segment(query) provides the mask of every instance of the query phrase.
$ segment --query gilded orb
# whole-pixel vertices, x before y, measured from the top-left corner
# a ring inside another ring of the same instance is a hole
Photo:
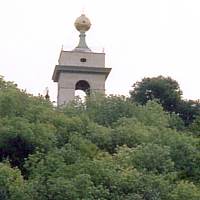
[[[85,32],[89,30],[91,25],[91,23],[89,19],[84,15],[86,14],[82,14],[81,16],[77,18],[74,24],[76,28],[79,32]]]

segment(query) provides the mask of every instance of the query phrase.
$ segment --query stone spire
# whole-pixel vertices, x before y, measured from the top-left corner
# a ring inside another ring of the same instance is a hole
[[[81,16],[77,18],[74,24],[76,28],[80,33],[79,37],[80,37],[79,43],[77,47],[73,50],[78,51],[91,51],[87,45],[86,42],[85,38],[86,36],[85,32],[89,30],[91,25],[90,20],[84,15],[86,14],[82,14]]]

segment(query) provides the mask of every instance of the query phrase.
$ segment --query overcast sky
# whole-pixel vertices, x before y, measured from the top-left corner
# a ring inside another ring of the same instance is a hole
[[[113,68],[106,82],[106,88],[107,94],[121,94],[128,95],[133,83],[140,80],[144,77],[151,77],[160,75],[169,76],[178,81],[182,90],[185,99],[200,99],[200,72],[200,0],[88,0],[0,0],[0,73],[6,80],[13,81],[21,88],[35,95],[39,93],[43,94],[46,87],[50,89],[50,95],[52,100],[56,100],[57,92],[57,84],[51,80],[54,68],[57,63],[62,44],[69,50],[77,46],[79,33],[74,29],[74,21],[81,14],[83,9],[85,14],[90,18],[92,24],[91,28],[87,33],[87,43],[90,48],[100,50],[104,47],[106,55],[106,66]]]

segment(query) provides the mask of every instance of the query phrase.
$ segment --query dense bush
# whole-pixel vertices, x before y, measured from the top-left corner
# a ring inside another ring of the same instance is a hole
[[[199,117],[189,127],[185,127],[178,115],[166,113],[160,104],[155,101],[149,101],[144,105],[139,105],[122,96],[104,96],[96,94],[87,98],[86,102],[75,101],[61,109],[56,108],[47,100],[42,97],[36,97],[19,90],[12,82],[7,82],[0,78],[0,200],[21,200],[25,199],[36,200],[76,200],[81,199],[116,200],[189,200],[200,200],[200,160]]]

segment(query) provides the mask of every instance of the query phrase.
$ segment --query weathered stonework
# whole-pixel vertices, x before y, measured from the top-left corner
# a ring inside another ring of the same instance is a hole
[[[90,50],[87,46],[85,42],[85,31],[89,29],[90,25],[89,19],[85,20],[86,17],[81,15],[82,16],[78,18],[78,22],[86,21],[88,24],[81,24],[81,25],[77,23],[74,25],[78,26],[78,31],[80,28],[80,41],[78,47],[71,51],[65,51],[61,50],[60,56],[58,61],[59,65],[56,65],[52,78],[54,82],[58,82],[58,91],[57,102],[58,106],[64,105],[68,103],[74,99],[76,89],[81,89],[88,93],[95,92],[105,93],[105,81],[111,70],[111,68],[105,68],[105,53],[95,53]]]

